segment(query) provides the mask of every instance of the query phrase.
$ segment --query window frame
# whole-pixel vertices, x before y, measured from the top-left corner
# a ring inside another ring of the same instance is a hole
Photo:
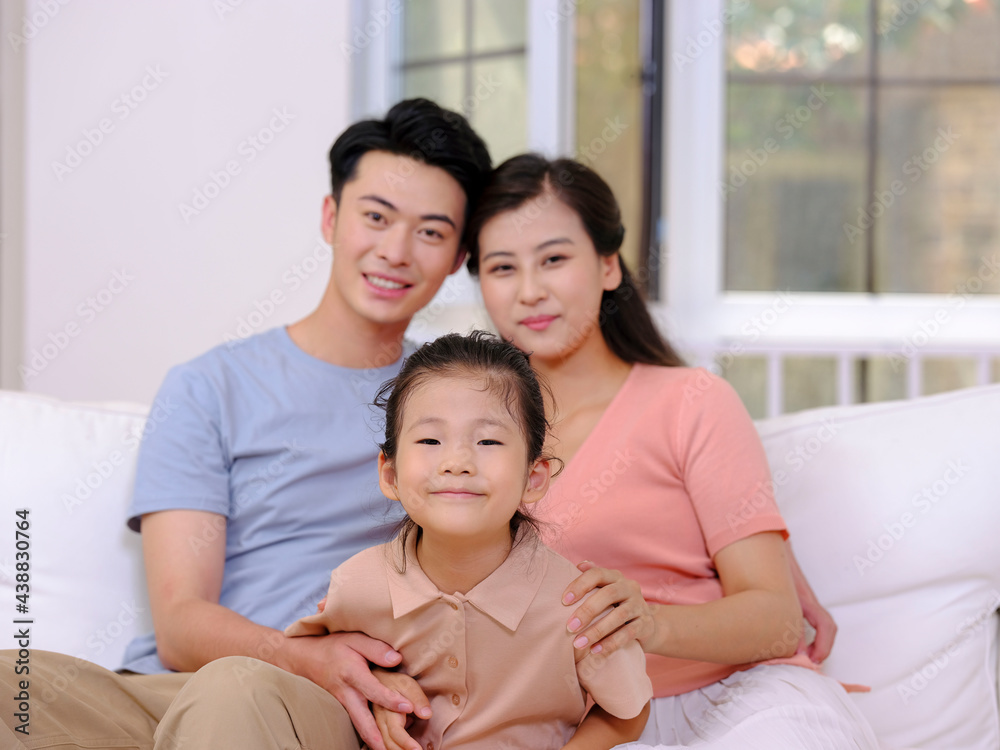
[[[758,326],[752,322],[778,302],[780,292],[739,292],[724,290],[725,204],[717,185],[725,172],[726,126],[725,0],[700,0],[696,3],[670,2],[667,21],[667,154],[664,167],[669,188],[664,213],[668,218],[666,275],[660,292],[666,302],[658,312],[667,320],[669,332],[684,350],[695,352],[701,363],[708,364],[717,352],[740,342],[760,348],[839,347],[896,353],[928,327],[944,315],[946,319],[926,346],[927,353],[951,349],[966,351],[1000,350],[1000,295],[981,295],[878,293],[793,293],[795,315],[779,315],[772,325]],[[705,39],[705,30],[711,38],[682,69],[674,55],[692,40]]]
[[[25,292],[24,288],[25,270],[24,242],[25,226],[25,150],[26,52],[5,43],[0,51],[0,389],[23,390],[25,385],[18,368],[24,361]],[[0,6],[0,34],[6,41],[8,33],[20,33],[25,13],[25,0],[12,0]]]
[[[564,0],[526,0],[527,22],[526,84],[528,93],[527,112],[527,148],[551,156],[572,153],[575,135],[575,82],[572,53],[575,3]],[[381,115],[401,96],[400,65],[403,0],[351,0],[351,32],[360,31],[367,44],[351,55],[353,88],[351,100],[351,120]],[[374,21],[384,33],[365,34],[365,25]]]

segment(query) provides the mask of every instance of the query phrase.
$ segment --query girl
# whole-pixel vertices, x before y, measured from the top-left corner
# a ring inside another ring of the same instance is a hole
[[[385,439],[379,459],[379,484],[385,496],[400,503],[409,515],[394,541],[359,553],[334,571],[322,611],[290,625],[287,636],[318,635],[339,631],[360,631],[386,642],[402,654],[401,670],[415,679],[430,699],[431,715],[409,729],[418,745],[401,730],[386,737],[387,747],[468,748],[527,747],[538,748],[607,748],[638,737],[646,718],[651,689],[638,643],[608,656],[589,655],[577,664],[570,636],[560,625],[564,616],[559,601],[562,590],[579,574],[575,567],[538,542],[533,521],[522,510],[545,495],[550,480],[550,460],[542,453],[547,429],[542,392],[525,356],[516,348],[480,331],[466,337],[452,334],[422,347],[407,359],[397,377],[383,386],[375,402],[385,410]],[[597,705],[573,734],[585,712],[588,691]]]
[[[618,642],[597,641],[627,619],[645,649],[656,698],[641,742],[648,745],[760,748],[876,748],[874,734],[838,683],[817,673],[799,647],[802,619],[784,543],[787,532],[773,500],[769,469],[757,434],[737,395],[726,382],[702,370],[689,369],[660,336],[618,252],[624,233],[611,189],[591,170],[574,162],[524,154],[497,168],[470,222],[470,271],[479,275],[486,309],[501,335],[529,354],[532,367],[550,383],[559,411],[550,403],[552,451],[567,467],[538,507],[551,544],[570,560],[590,559],[637,582],[629,587],[616,582],[614,598],[595,594],[590,607],[617,605],[607,624],[580,629],[590,618],[587,604],[576,610],[568,626],[579,648],[610,651]],[[615,573],[591,570],[590,588],[613,582]],[[577,583],[566,592],[568,603],[587,589]]]

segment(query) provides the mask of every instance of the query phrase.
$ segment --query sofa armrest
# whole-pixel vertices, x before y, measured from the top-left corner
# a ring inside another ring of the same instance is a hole
[[[1000,595],[1000,384],[903,401],[849,406],[791,414],[757,423],[774,475],[777,499],[790,530],[792,547],[810,583],[839,625],[838,640],[823,670],[843,682],[869,684],[873,692],[855,696],[882,741],[894,747],[993,749],[1000,747],[1000,713],[997,701],[997,611]]]
[[[24,393],[0,392],[0,497],[4,498],[0,530],[0,600],[7,611],[13,611],[18,573],[28,576],[27,612],[16,616],[30,620],[30,648],[66,652],[112,669],[119,668],[124,650],[133,636],[152,630],[139,537],[125,528],[125,515],[131,496],[136,457],[147,408],[137,405],[83,405]],[[27,510],[28,537],[15,540],[15,510]],[[0,648],[13,648],[17,643],[0,641]],[[28,552],[28,559],[17,558],[17,552]],[[16,568],[18,563],[27,563],[27,571]]]

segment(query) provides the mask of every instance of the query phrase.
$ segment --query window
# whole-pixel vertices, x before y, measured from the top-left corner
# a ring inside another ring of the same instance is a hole
[[[527,144],[526,23],[525,0],[409,0],[404,7],[401,57],[399,68],[401,98],[423,96],[434,100],[443,106],[463,113],[488,143],[496,163],[525,150]]]
[[[1000,153],[1000,130],[985,123],[1000,120],[1000,28],[996,3],[988,0],[843,0],[820,2],[813,0],[708,0],[698,4],[672,2],[668,25],[670,234],[666,312],[681,346],[700,363],[717,367],[733,382],[756,417],[811,406],[917,395],[995,379],[1000,351],[1000,180],[992,167]]]
[[[662,86],[658,70],[662,60],[663,4],[645,0],[580,0],[575,6],[575,157],[597,171],[611,186],[621,206],[626,233],[621,252],[627,263],[654,299],[659,295],[658,278],[660,250],[662,107]]]
[[[975,274],[980,261],[1000,244],[1000,100],[1000,12],[991,1],[844,0],[824,2],[757,1],[728,3],[732,15],[727,44],[727,122],[725,287],[731,290],[774,290],[892,293],[949,293]],[[996,274],[976,292],[1000,293],[1000,274]]]

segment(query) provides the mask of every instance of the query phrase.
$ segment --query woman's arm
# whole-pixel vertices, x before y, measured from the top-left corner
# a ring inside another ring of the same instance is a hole
[[[637,717],[630,719],[618,719],[597,705],[593,706],[580,724],[576,732],[569,742],[564,746],[564,750],[609,750],[617,745],[638,739],[646,725],[650,708],[648,702]]]
[[[673,656],[743,664],[759,652],[774,652],[773,631],[769,627],[762,637],[756,636],[736,653],[699,656],[684,634],[698,631],[735,615],[752,617],[756,627],[759,613],[768,613],[767,601],[781,601],[779,633],[786,640],[801,629],[801,612],[796,601],[786,549],[776,530],[784,527],[772,495],[773,489],[767,457],[752,421],[734,389],[722,379],[703,373],[705,380],[692,397],[667,394],[660,408],[674,412],[662,437],[663,458],[682,481],[684,490],[669,500],[682,503],[682,493],[691,504],[704,538],[715,540],[712,563],[722,581],[723,599],[693,608],[685,605],[648,606],[644,612],[641,599],[633,590],[625,590],[620,574],[594,570],[587,571],[568,589],[578,613],[567,618],[579,644],[586,640],[585,648],[615,649],[630,637],[637,638],[646,650]],[[664,546],[672,544],[674,529],[649,529]],[[594,615],[610,605],[616,609],[603,620],[588,626]],[[650,643],[666,630],[672,630],[671,646]],[[738,535],[729,519],[734,517],[751,524]],[[729,559],[746,557],[753,567],[741,570],[740,565],[727,564]],[[596,585],[606,585],[585,602],[579,606],[580,597]],[[607,639],[607,635],[625,625],[623,638]],[[789,614],[792,610],[799,612],[793,625]],[[791,602],[782,597],[791,591]],[[810,602],[807,611],[817,614]],[[750,548],[752,555],[740,553]]]
[[[679,658],[726,664],[741,664],[789,656],[795,654],[802,632],[802,614],[798,603],[782,537],[778,532],[762,532],[737,541],[719,550],[714,559],[723,590],[723,598],[697,605],[651,605],[654,627],[653,634],[642,643],[646,652]]]
[[[737,664],[794,655],[802,630],[802,617],[783,540],[778,532],[763,532],[732,543],[719,551],[714,560],[723,588],[723,599],[699,605],[659,605],[646,603],[642,598],[638,584],[623,577],[619,572],[591,567],[566,589],[570,605],[592,588],[600,588],[572,613],[568,626],[570,632],[579,632],[577,656],[581,658],[590,650],[611,653],[632,639],[638,639],[647,653],[720,663]],[[608,615],[588,628],[584,625],[609,606],[614,608]]]

